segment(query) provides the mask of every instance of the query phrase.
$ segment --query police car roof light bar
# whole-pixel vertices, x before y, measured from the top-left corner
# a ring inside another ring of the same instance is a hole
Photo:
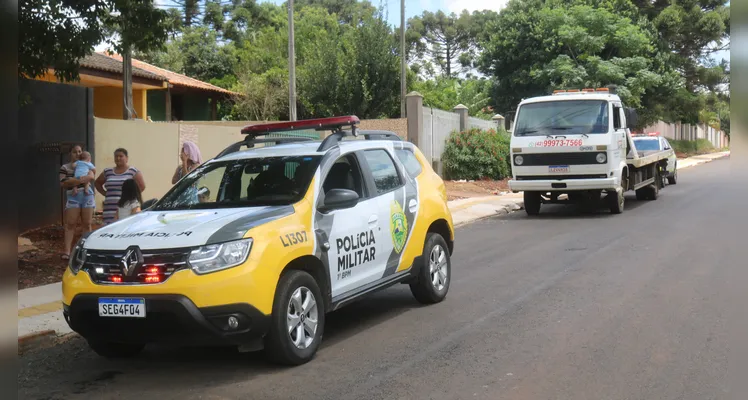
[[[318,130],[339,130],[344,126],[350,126],[355,129],[355,125],[360,123],[359,117],[353,115],[348,116],[312,119],[293,121],[276,122],[264,124],[251,125],[244,127],[241,131],[242,134],[246,134],[252,136],[257,136],[269,133],[300,130],[307,130],[311,129]]]

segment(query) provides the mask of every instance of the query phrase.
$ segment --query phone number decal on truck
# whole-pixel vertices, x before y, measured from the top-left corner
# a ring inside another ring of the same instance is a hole
[[[578,147],[583,145],[583,139],[547,139],[549,140],[538,141],[529,143],[529,147]]]

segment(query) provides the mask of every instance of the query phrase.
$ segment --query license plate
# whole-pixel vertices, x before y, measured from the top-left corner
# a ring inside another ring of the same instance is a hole
[[[570,170],[568,165],[558,165],[554,166],[549,166],[549,173],[568,173]]]
[[[100,317],[125,317],[146,318],[146,313],[145,300],[142,298],[99,298],[98,303]]]

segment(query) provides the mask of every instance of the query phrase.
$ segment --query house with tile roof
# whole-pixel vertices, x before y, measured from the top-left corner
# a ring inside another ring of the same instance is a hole
[[[217,105],[219,101],[233,98],[239,94],[211,84],[132,58],[133,105],[135,118],[156,121],[208,121],[217,119]],[[123,114],[123,85],[122,72],[123,68],[122,57],[116,54],[95,52],[80,61],[80,82],[65,83],[93,88],[94,116],[100,118],[121,119]],[[57,81],[53,70],[49,70],[46,75],[37,79],[53,82]]]

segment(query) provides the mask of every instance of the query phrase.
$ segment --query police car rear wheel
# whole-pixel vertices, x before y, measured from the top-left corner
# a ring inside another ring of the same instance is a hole
[[[88,343],[91,349],[100,356],[107,358],[123,358],[132,357],[140,353],[145,348],[145,344],[115,343],[97,341],[93,340],[89,340]]]
[[[429,233],[426,242],[422,256],[418,279],[416,282],[410,284],[411,291],[418,302],[425,304],[433,304],[443,301],[448,292],[451,280],[451,262],[447,244],[444,238],[440,235],[436,233]]]
[[[668,184],[673,185],[677,184],[677,168],[673,173],[672,175],[668,176],[667,181],[668,179]]]
[[[265,339],[265,353],[271,362],[286,365],[300,365],[309,361],[314,357],[322,337],[325,320],[325,313],[323,299],[321,292],[315,279],[307,272],[296,270],[290,270],[283,275],[278,285],[274,302],[272,319],[270,331]]]

